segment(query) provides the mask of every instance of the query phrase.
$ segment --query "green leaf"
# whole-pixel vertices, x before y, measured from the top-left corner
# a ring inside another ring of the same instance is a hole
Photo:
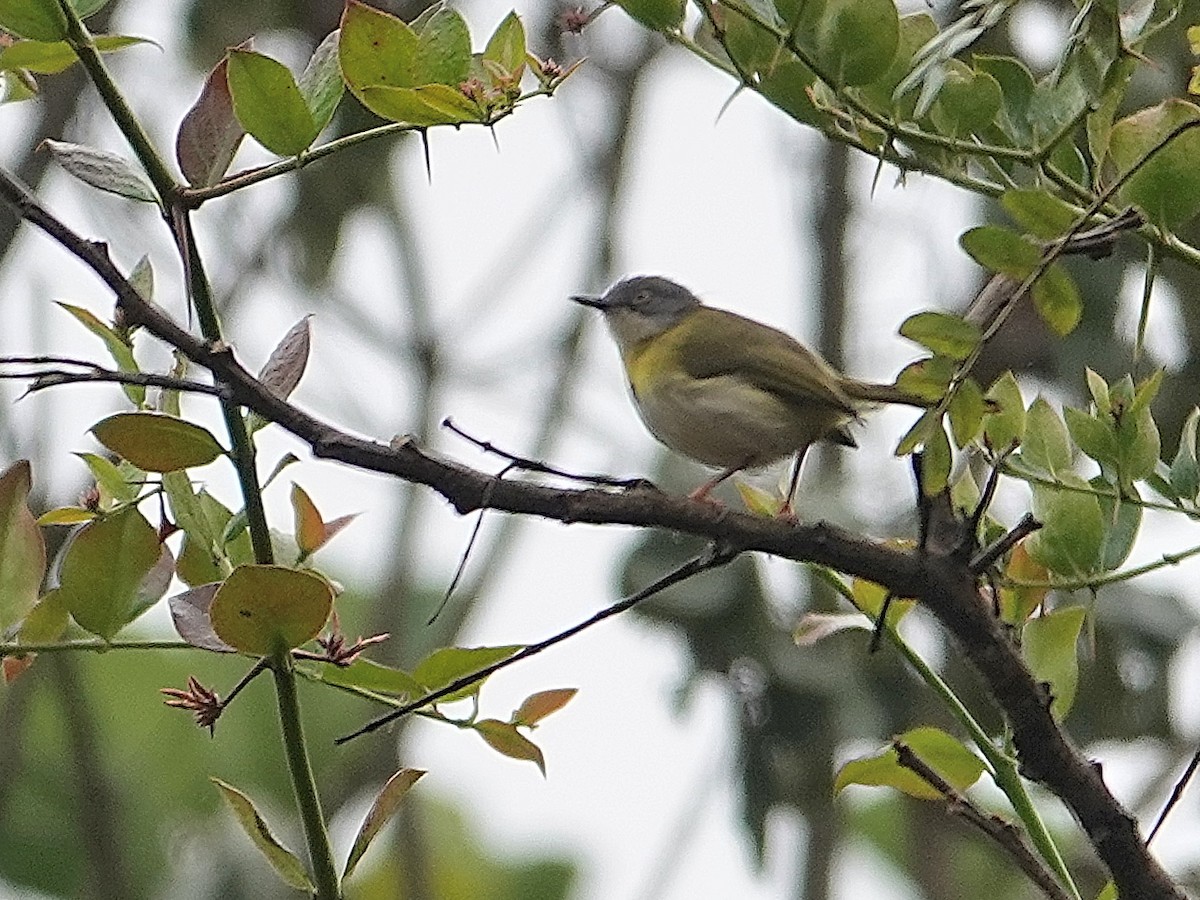
[[[456,88],[469,77],[471,62],[471,42],[468,27],[460,13],[447,7],[440,7],[426,20],[418,35],[418,48],[415,74],[419,85],[442,84]]]
[[[298,89],[310,113],[317,134],[324,130],[331,120],[344,93],[345,84],[343,80],[338,60],[340,32],[335,29],[318,45],[297,82]]]
[[[417,85],[416,66],[419,40],[416,33],[400,19],[357,0],[348,0],[341,20],[339,44],[339,61],[344,78],[352,93],[362,101],[362,89],[369,87],[413,87]]]
[[[219,790],[232,811],[240,827],[265,857],[282,880],[291,887],[311,894],[316,891],[300,859],[280,843],[248,797],[243,793],[220,779],[214,777],[210,779]]]
[[[1019,386],[1012,371],[1005,371],[986,392],[986,399],[999,409],[990,411],[985,415],[984,432],[986,443],[999,452],[1003,452],[1023,439],[1025,431],[1025,409]]]
[[[682,23],[686,0],[616,0],[617,4],[633,18],[646,27],[658,31],[667,31],[677,29]]]
[[[951,381],[958,368],[958,363],[948,357],[940,355],[917,360],[906,366],[896,377],[896,387],[913,396],[933,402],[939,401],[946,392]]]
[[[819,11],[816,39],[818,57],[822,67],[837,85],[855,86],[868,84],[887,73],[899,47],[899,17],[895,3],[890,0],[814,0],[805,4],[803,18],[809,18],[809,5]]]
[[[947,64],[944,71],[945,79],[930,114],[932,119],[947,136],[966,136],[983,130],[993,122],[1001,107],[1003,98],[999,83],[990,75],[984,72],[977,72],[958,60],[952,59]]]
[[[961,383],[948,408],[948,416],[955,445],[960,448],[965,447],[977,437],[980,432],[988,406],[978,382],[969,377]]]
[[[1025,431],[1021,452],[1022,459],[1028,464],[1041,471],[1053,475],[1071,471],[1072,454],[1068,432],[1063,421],[1044,398],[1039,396],[1029,408],[1026,419]]]
[[[1046,190],[1029,188],[1007,190],[1000,198],[1001,205],[1017,224],[1037,238],[1050,239],[1060,236],[1070,228],[1078,217],[1077,211],[1067,203]]]
[[[895,738],[895,743],[903,743],[956,790],[963,791],[976,782],[985,770],[984,762],[959,741],[942,730],[929,726],[923,726],[909,731]],[[943,794],[910,769],[900,765],[896,746],[890,746],[878,754],[853,760],[842,766],[835,779],[834,790],[838,793],[848,785],[855,784],[892,787],[918,799],[943,800]]]
[[[144,411],[114,414],[93,426],[91,431],[103,445],[147,472],[166,472],[205,465],[222,455],[225,451],[207,430],[190,422],[160,413]]]
[[[342,878],[349,878],[373,839],[393,816],[403,798],[416,782],[426,773],[422,770],[403,768],[392,775],[376,797],[361,826],[351,848]]]
[[[101,190],[138,201],[156,203],[158,199],[155,190],[144,174],[129,161],[114,153],[76,144],[46,139],[43,143],[67,172],[88,184]]]
[[[290,498],[294,516],[294,537],[302,555],[306,557],[316,552],[326,541],[325,524],[317,508],[307,493],[298,485],[293,483]]]
[[[1098,500],[1085,480],[1069,473],[1060,473],[1058,477],[1068,489],[1035,484],[1032,488],[1032,513],[1044,526],[1028,540],[1030,556],[1053,573],[1070,578],[1088,577],[1101,569],[1103,547],[1105,542],[1105,520]]]
[[[931,409],[925,411],[904,436],[900,440],[894,452],[895,456],[905,456],[911,453],[931,437],[933,430],[941,428],[941,416]]]
[[[101,340],[121,372],[138,373],[140,369],[133,354],[132,347],[110,326],[103,322],[91,312],[83,308],[58,301],[59,306],[70,314]],[[122,385],[122,389],[131,402],[140,407],[145,403],[146,389],[141,385]]]
[[[0,71],[24,69],[32,73],[50,75],[61,73],[78,61],[78,57],[66,41],[49,41],[20,40],[0,50]],[[98,35],[93,38],[97,49],[102,53],[115,51],[139,44],[150,43],[147,39],[123,35]]]
[[[149,607],[142,585],[159,561],[163,550],[155,530],[135,507],[127,507],[88,523],[74,533],[63,557],[58,592],[64,604],[81,627],[107,640]]]
[[[185,115],[176,137],[176,158],[184,175],[192,187],[206,187],[217,183],[229,168],[245,133],[233,110],[227,75],[228,59],[226,55],[209,74],[199,97]]]
[[[241,565],[234,570],[217,591],[210,610],[213,628],[220,639],[241,652],[259,656],[272,655],[304,644],[318,634],[329,617],[334,596],[330,583],[313,572],[270,565]]]
[[[1109,389],[1107,384],[1101,376],[1089,367],[1086,371],[1087,383],[1098,413],[1108,414],[1112,409]]]
[[[501,22],[489,39],[483,53],[483,59],[492,61],[518,80],[526,64],[526,37],[524,27],[516,13],[512,10]]]
[[[312,144],[320,131],[290,71],[280,63],[266,56],[247,50],[230,50],[227,74],[235,114],[245,130],[267,149],[282,156],[295,156]]]
[[[1019,279],[1027,277],[1040,262],[1041,250],[1018,233],[998,226],[980,226],[969,230],[960,237],[960,245],[975,261],[985,268]]]
[[[1048,267],[1033,284],[1031,291],[1033,302],[1036,310],[1049,327],[1060,337],[1071,333],[1079,323],[1082,317],[1082,299],[1073,279],[1062,265],[1056,262]]]
[[[1170,468],[1170,485],[1180,498],[1194,501],[1200,492],[1200,465],[1197,461],[1197,426],[1200,421],[1200,408],[1193,407],[1182,428],[1177,452]]]
[[[1139,207],[1153,224],[1173,231],[1192,220],[1200,211],[1200,171],[1193,163],[1200,155],[1200,126],[1190,128],[1163,146],[1165,139],[1179,128],[1200,120],[1200,108],[1184,100],[1170,99],[1155,106],[1139,111],[1113,125],[1109,147],[1110,155],[1119,175],[1123,176],[1153,151],[1154,156],[1124,183],[1118,195],[1123,201]]]
[[[1117,441],[1110,416],[1097,417],[1077,409],[1068,407],[1063,410],[1066,425],[1071,438],[1084,454],[1107,467],[1116,467],[1118,458]]]
[[[492,664],[508,658],[523,648],[523,644],[506,646],[467,648],[449,647],[436,650],[424,659],[412,673],[413,677],[430,691],[438,690],[461,678],[474,673]],[[452,702],[477,694],[484,681],[480,680],[444,698],[440,702]]]
[[[1011,56],[992,56],[981,54],[974,57],[974,69],[991,75],[1001,87],[1003,104],[997,118],[999,128],[1011,146],[1027,147],[1034,141],[1030,112],[1036,90],[1034,78],[1023,62]]]
[[[414,699],[427,693],[426,687],[410,675],[402,670],[386,666],[360,656],[348,668],[327,664],[321,670],[321,680],[331,684],[356,688],[372,692],[397,695],[406,699]]]
[[[482,122],[485,118],[484,111],[473,101],[456,89],[442,84],[431,84],[413,88],[372,86],[359,89],[359,98],[367,108],[381,117],[390,121],[406,123],[418,127],[475,122]]]
[[[851,582],[851,589],[854,605],[874,622],[879,619],[889,592],[882,585],[859,578],[854,578]],[[887,622],[895,627],[900,621],[916,604],[915,600],[908,598],[894,598],[888,607]]]
[[[900,334],[939,355],[957,361],[962,361],[977,347],[981,339],[981,332],[977,325],[949,313],[926,311],[911,316],[899,327]]]
[[[60,639],[69,624],[69,613],[58,591],[53,589],[41,597],[24,618],[17,635],[17,643],[28,644],[49,643]]]
[[[115,504],[129,504],[140,494],[142,487],[142,474],[135,474],[132,481],[121,468],[109,460],[94,453],[76,453],[75,455],[85,463],[101,492],[101,508],[109,508]]]
[[[66,38],[68,21],[55,0],[0,0],[0,27],[15,35],[39,41],[58,41]]]
[[[1075,605],[1063,608],[1028,621],[1023,631],[1022,653],[1036,680],[1049,683],[1053,699],[1050,711],[1060,721],[1068,714],[1074,701],[1078,680],[1077,642],[1086,613],[1084,606]]]
[[[921,485],[923,493],[928,497],[936,496],[945,488],[951,470],[953,457],[949,442],[944,429],[938,425],[924,441],[921,472]]]
[[[1102,571],[1112,571],[1118,568],[1128,559],[1140,530],[1143,509],[1139,502],[1140,498],[1135,488],[1130,485],[1127,497],[1102,496],[1098,498],[1102,515],[1107,526],[1101,564]],[[1097,491],[1111,491],[1111,487],[1099,476],[1090,482]]]
[[[531,741],[519,732],[515,725],[492,719],[483,719],[470,726],[497,752],[514,759],[532,761],[537,765],[543,776],[546,775],[545,761],[541,750]]]
[[[28,460],[19,460],[0,475],[0,635],[26,615],[35,606],[46,569],[46,550],[43,535],[27,502],[31,488],[31,467]]]

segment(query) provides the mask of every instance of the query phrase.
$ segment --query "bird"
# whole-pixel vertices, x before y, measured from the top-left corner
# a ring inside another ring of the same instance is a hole
[[[821,439],[847,447],[857,446],[849,428],[867,408],[880,404],[930,405],[893,385],[861,381],[839,373],[823,358],[781,330],[730,311],[705,305],[691,290],[665,277],[643,274],[619,280],[600,296],[574,295],[570,300],[601,311],[621,356],[634,404],[645,426],[657,440],[676,452],[720,471],[688,495],[694,500],[709,500],[711,491],[738,471],[763,467],[793,455],[795,460],[788,492],[780,514],[789,518],[805,451]]]

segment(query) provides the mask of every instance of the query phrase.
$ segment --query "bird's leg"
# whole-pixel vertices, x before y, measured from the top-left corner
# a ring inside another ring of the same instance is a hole
[[[797,451],[786,497],[777,517],[791,521],[796,521],[793,505],[793,499],[798,486],[802,466],[808,447],[806,446]]]
[[[736,473],[749,465],[751,457],[738,464],[724,469],[720,473],[697,488],[688,495],[690,500],[697,500],[712,503],[718,502],[709,496],[712,490]]]

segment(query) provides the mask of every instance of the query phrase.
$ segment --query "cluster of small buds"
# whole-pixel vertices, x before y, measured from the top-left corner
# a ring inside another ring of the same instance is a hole
[[[187,690],[164,688],[159,691],[168,697],[164,702],[168,706],[192,711],[198,726],[208,728],[211,736],[215,728],[215,723],[222,713],[223,708],[218,694],[200,683],[194,676],[189,676]]]
[[[352,644],[347,644],[345,637],[336,625],[328,634],[317,637],[317,642],[324,653],[316,658],[343,668],[350,666],[367,647],[383,642],[391,636],[387,633],[379,634],[366,638],[359,638]]]
[[[95,512],[99,510],[101,497],[98,485],[92,484],[89,488],[85,489],[79,496],[78,501],[79,506],[90,511]]]

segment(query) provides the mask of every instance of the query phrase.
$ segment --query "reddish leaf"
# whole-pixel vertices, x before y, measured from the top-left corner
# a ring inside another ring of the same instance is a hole
[[[209,74],[199,97],[182,121],[176,139],[176,156],[182,172],[193,187],[207,187],[219,181],[228,169],[246,132],[235,116],[227,79],[227,58],[223,58]],[[247,41],[239,47],[248,49],[250,45]]]
[[[533,727],[542,719],[566,705],[577,694],[577,688],[548,690],[535,693],[526,698],[515,712],[510,720],[511,724]]]
[[[213,627],[210,615],[210,608],[220,583],[209,583],[169,597],[168,603],[174,626],[180,637],[194,646],[215,652],[231,653],[237,651],[218,637]]]
[[[0,633],[27,614],[36,602],[46,567],[46,552],[43,536],[28,505],[28,497],[31,487],[31,467],[26,459],[14,464],[0,476]]]

